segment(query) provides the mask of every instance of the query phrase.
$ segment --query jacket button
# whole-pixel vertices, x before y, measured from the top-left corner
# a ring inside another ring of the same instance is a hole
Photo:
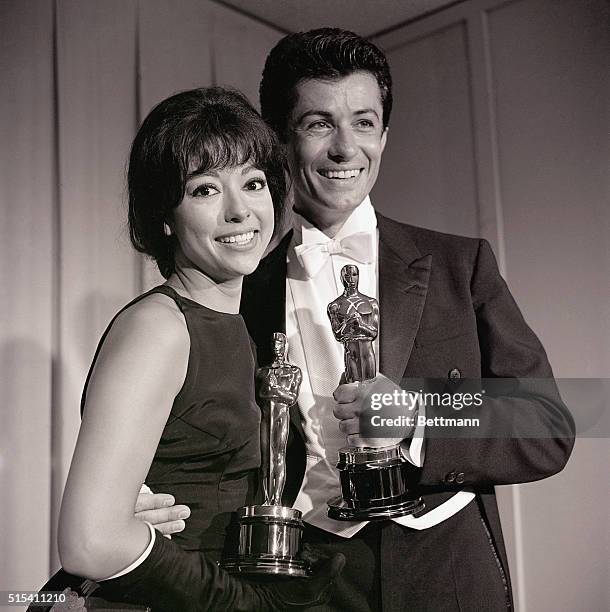
[[[461,378],[461,373],[459,369],[457,368],[453,368],[449,371],[448,376],[449,380],[457,380]]]
[[[459,484],[460,484],[464,483],[465,479],[465,477],[464,473],[460,472],[456,475],[455,482]]]
[[[453,483],[456,479],[456,473],[457,472],[453,471],[445,475],[445,482],[448,483]]]

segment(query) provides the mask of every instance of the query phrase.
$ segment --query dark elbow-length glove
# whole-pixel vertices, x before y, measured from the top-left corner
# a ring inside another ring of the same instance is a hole
[[[315,564],[313,576],[308,579],[280,580],[259,584],[240,579],[224,571],[202,554],[186,552],[173,542],[157,532],[152,550],[143,563],[126,575],[100,583],[100,590],[94,594],[110,600],[134,603],[150,606],[154,612],[169,611],[193,612],[198,611],[246,612],[301,610],[325,602],[330,595],[330,588],[333,581],[343,569],[345,558],[340,554]]]

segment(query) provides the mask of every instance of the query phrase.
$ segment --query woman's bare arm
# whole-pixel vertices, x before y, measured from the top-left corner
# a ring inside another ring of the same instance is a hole
[[[84,415],[63,498],[59,530],[59,551],[62,564],[67,571],[93,579],[102,579],[121,571],[141,555],[149,543],[150,535],[148,527],[134,517],[134,507],[140,487],[147,474],[174,399],[185,379],[190,343],[184,319],[168,297],[156,295],[144,299],[117,317],[101,349],[88,386]]]

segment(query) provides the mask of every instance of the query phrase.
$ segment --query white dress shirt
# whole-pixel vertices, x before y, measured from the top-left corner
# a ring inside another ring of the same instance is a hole
[[[287,253],[286,304],[286,328],[289,361],[301,368],[303,376],[298,403],[304,431],[307,458],[305,476],[293,507],[303,511],[303,520],[317,527],[344,537],[351,537],[367,523],[337,521],[327,517],[327,500],[340,494],[339,474],[335,466],[340,448],[347,445],[345,437],[338,429],[338,421],[332,413],[334,404],[332,394],[344,369],[343,346],[334,338],[327,315],[327,305],[344,291],[340,276],[341,268],[347,264],[357,264],[359,271],[359,291],[378,300],[378,241],[376,216],[368,196],[352,213],[333,240],[339,241],[356,233],[366,232],[374,245],[372,261],[365,263],[356,261],[330,248],[328,258],[313,278],[308,278],[295,253],[295,246],[331,242],[331,239],[299,215],[295,214],[294,234]],[[404,516],[393,520],[405,526],[417,529],[425,529],[441,522],[459,511],[474,498],[474,492],[463,490],[441,505],[421,517]],[[421,467],[423,431],[416,430],[408,451],[408,460]],[[376,341],[376,354],[378,355],[379,335]],[[380,331],[384,327],[380,319]]]

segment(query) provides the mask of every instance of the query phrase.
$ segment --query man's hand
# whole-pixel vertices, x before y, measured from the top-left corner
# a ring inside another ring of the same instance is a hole
[[[344,383],[343,379],[333,394],[336,403],[332,413],[339,421],[339,429],[347,436],[348,445],[362,447],[381,447],[399,444],[403,440],[412,436],[415,424],[414,419],[417,406],[412,396],[380,373],[374,380],[366,382]]]
[[[172,495],[160,493],[154,494],[146,485],[142,485],[141,489],[136,502],[134,515],[136,519],[148,522],[167,537],[171,539],[171,534],[183,531],[185,527],[185,519],[190,516],[190,508],[185,505],[175,505],[175,500]]]

